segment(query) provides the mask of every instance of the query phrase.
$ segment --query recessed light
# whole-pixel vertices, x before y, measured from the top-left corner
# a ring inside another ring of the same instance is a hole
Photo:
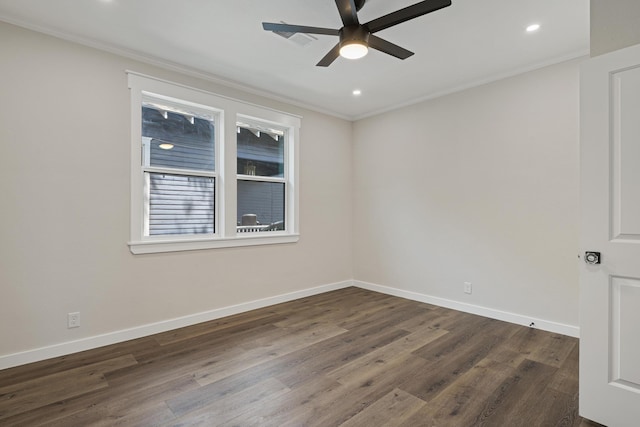
[[[358,96],[362,94],[360,93],[362,93],[360,89],[356,89],[355,90],[354,89],[352,93],[354,96]]]
[[[527,32],[534,32],[540,29],[540,24],[530,24],[526,29]]]

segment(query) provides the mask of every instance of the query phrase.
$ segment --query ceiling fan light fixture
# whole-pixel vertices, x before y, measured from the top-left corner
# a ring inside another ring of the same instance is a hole
[[[340,48],[340,56],[349,59],[358,59],[363,57],[367,55],[368,51],[368,46],[363,42],[354,41],[347,44],[343,44]]]
[[[357,12],[368,0],[336,0],[336,4],[343,26],[339,29],[306,26],[281,23],[262,22],[263,30],[279,33],[291,33],[318,34],[334,36],[339,36],[339,42],[315,65],[321,67],[328,67],[340,56],[349,59],[357,59],[365,56],[371,48],[403,60],[413,55],[414,53],[377,36],[374,33],[430,13],[446,7],[451,6],[452,0],[424,0],[412,5],[387,14],[363,24],[359,21]]]
[[[368,47],[369,34],[368,30],[362,26],[355,27],[345,27],[340,30],[340,40],[339,44],[340,46],[339,53],[341,57],[349,59],[358,59],[367,55],[369,46]]]

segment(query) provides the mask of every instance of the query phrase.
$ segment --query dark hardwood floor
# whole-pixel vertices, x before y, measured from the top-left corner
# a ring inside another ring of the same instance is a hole
[[[347,288],[136,340],[6,370],[0,372],[0,426],[310,426],[597,426],[578,416],[578,343],[577,339],[359,289]]]

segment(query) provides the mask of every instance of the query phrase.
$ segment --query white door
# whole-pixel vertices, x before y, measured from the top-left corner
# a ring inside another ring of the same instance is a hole
[[[580,415],[611,427],[624,426],[640,426],[640,45],[587,60],[583,65],[581,72],[581,239],[580,296]],[[601,264],[588,265],[585,261],[585,251],[601,252]]]

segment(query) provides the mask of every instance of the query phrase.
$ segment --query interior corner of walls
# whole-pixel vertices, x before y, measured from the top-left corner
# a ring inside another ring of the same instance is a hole
[[[12,354],[0,355],[0,370],[93,349],[100,347],[143,337],[225,317],[273,305],[349,287],[354,286],[353,280],[346,280],[338,282],[312,287],[301,290],[234,305],[163,321],[76,340],[59,343]]]
[[[353,285],[360,288],[382,293],[389,295],[460,311],[502,321],[543,330],[549,332],[556,333],[576,338],[579,338],[580,333],[578,326],[565,324],[516,313],[507,312],[486,307],[462,302],[428,295],[412,291],[356,280],[354,280]]]

